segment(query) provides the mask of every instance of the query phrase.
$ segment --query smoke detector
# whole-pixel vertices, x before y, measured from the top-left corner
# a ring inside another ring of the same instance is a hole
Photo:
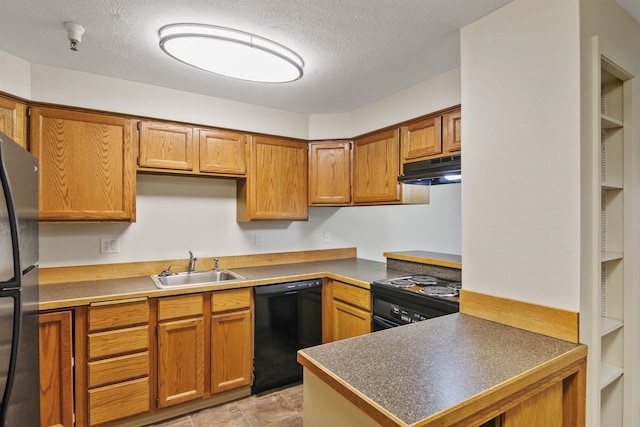
[[[67,36],[70,42],[70,49],[73,51],[78,51],[78,46],[81,42],[81,37],[85,32],[85,28],[79,24],[72,22],[65,22],[64,25],[67,31]]]

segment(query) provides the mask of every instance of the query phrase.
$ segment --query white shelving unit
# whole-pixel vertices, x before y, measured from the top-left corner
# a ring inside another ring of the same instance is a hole
[[[632,263],[625,256],[626,247],[625,237],[629,230],[625,230],[629,220],[625,204],[625,168],[629,163],[625,159],[631,152],[625,144],[625,75],[617,67],[601,56],[600,61],[600,118],[599,122],[600,140],[600,228],[599,238],[601,253],[599,265],[600,285],[594,291],[600,304],[600,314],[594,314],[600,341],[592,347],[591,363],[598,363],[596,370],[600,389],[599,402],[600,425],[610,427],[623,426],[625,421],[624,413],[628,404],[625,400],[625,381],[628,380],[627,368],[632,361],[625,360],[626,348],[633,339],[628,336],[628,328],[625,324],[628,317],[625,311],[625,299],[629,293],[630,281],[626,279],[625,262]]]

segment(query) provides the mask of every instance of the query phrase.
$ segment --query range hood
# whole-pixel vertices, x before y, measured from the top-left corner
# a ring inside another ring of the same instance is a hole
[[[404,164],[404,175],[398,177],[398,181],[405,184],[434,185],[452,183],[461,183],[461,155],[449,156]]]

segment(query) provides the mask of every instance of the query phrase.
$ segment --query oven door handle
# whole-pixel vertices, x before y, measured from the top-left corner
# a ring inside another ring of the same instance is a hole
[[[376,315],[373,315],[372,320],[373,318],[373,322],[377,323],[385,328],[391,328],[399,326],[401,326],[401,324],[393,322]]]

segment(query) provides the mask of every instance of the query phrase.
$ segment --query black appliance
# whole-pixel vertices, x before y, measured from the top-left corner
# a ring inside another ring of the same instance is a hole
[[[0,413],[0,427],[35,426],[40,425],[39,396],[39,340],[38,307],[38,162],[33,156],[4,134],[0,132],[0,391],[2,398]]]
[[[458,292],[461,287],[461,283],[425,275],[409,275],[402,277],[375,281],[371,283],[372,306],[372,331],[377,331],[420,321],[448,314],[459,312],[459,299]]]
[[[462,178],[461,175],[461,155],[455,155],[403,164],[403,175],[398,177],[398,181],[407,184],[430,185],[434,185],[452,183],[460,183]]]
[[[302,366],[297,363],[297,351],[303,348],[322,344],[322,279],[309,280],[254,287],[254,382],[250,392],[257,393],[300,381],[302,377]]]

